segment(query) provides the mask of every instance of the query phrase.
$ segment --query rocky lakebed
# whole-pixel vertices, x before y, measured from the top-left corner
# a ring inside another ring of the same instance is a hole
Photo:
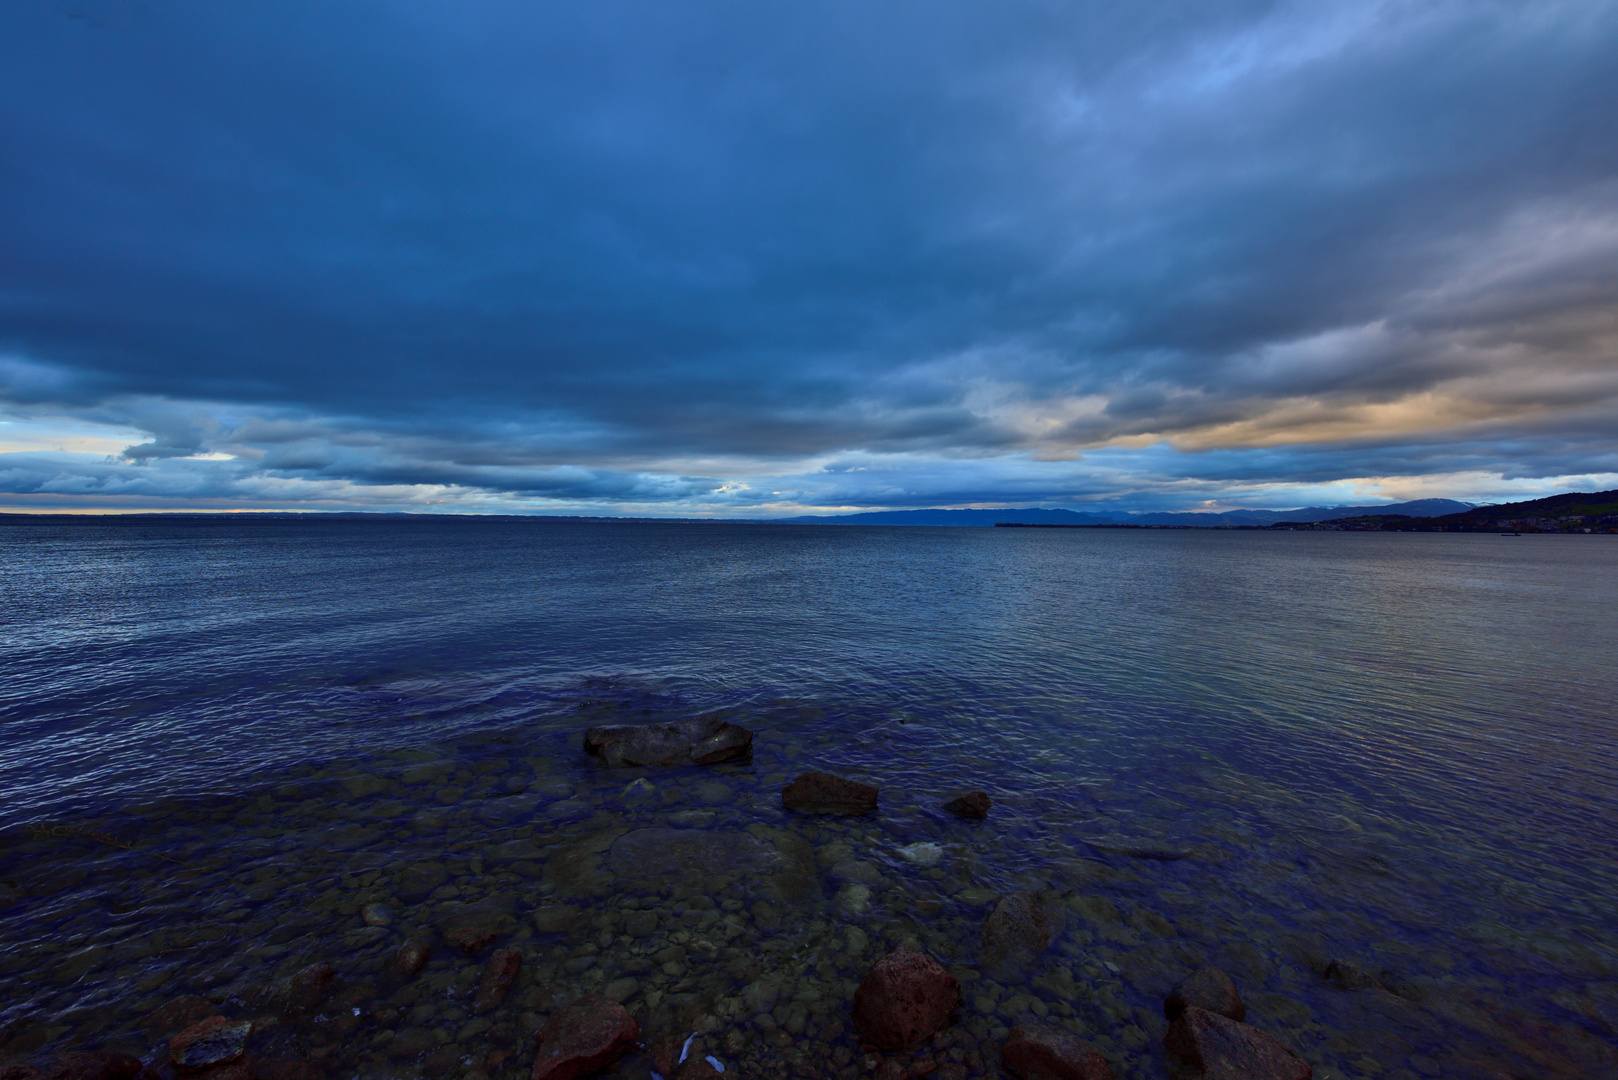
[[[1192,822],[1163,794],[1018,782],[1019,770],[903,735],[890,740],[782,731],[733,715],[634,725],[586,723],[538,745],[509,730],[256,780],[241,795],[174,795],[102,814],[9,829],[3,846],[0,1065],[2,1080],[328,1080],[658,1077],[1092,1080],[1525,1078],[1618,1076],[1618,1056],[1602,1031],[1618,1011],[1606,952],[1568,953],[1557,988],[1526,997],[1489,972],[1490,948],[1520,956],[1527,927],[1466,939],[1434,929],[1443,885],[1392,863],[1365,832],[1320,807],[1294,806],[1289,828],[1266,832],[1212,797]]]

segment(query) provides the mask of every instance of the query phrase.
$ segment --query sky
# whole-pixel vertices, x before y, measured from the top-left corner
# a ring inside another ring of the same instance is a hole
[[[1441,496],[1488,503],[1618,486],[1618,2],[1388,2],[812,0],[348,0],[44,0],[0,5],[0,510],[383,510],[754,517],[938,506],[1177,510],[1364,504]]]

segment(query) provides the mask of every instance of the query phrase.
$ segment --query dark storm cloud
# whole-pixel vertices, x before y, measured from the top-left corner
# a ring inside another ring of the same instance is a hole
[[[164,463],[178,499],[211,482],[225,499],[253,477],[355,487],[435,486],[542,499],[733,504],[789,497],[845,505],[1077,498],[1177,482],[1297,482],[1454,472],[1557,476],[1606,470],[1618,438],[1618,8],[1609,3],[840,4],[186,3],[61,0],[0,10],[0,405],[146,432],[85,482],[164,486],[129,470]],[[838,473],[848,455],[878,455],[886,464]]]

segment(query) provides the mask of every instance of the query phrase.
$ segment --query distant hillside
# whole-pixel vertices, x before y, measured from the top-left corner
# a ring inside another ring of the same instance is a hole
[[[778,520],[794,523],[852,525],[983,526],[991,526],[1004,522],[1070,524],[1107,524],[1121,520],[1128,515],[1081,513],[1064,509],[1024,508],[1020,509],[928,509],[855,513],[846,515],[806,516]]]
[[[1240,510],[1217,513],[1094,513],[1048,508],[996,509],[933,509],[870,512],[830,516],[806,516],[780,520],[795,523],[851,525],[992,526],[1004,523],[1062,525],[1131,525],[1185,527],[1258,527],[1280,522],[1309,522],[1371,514],[1395,514],[1427,516],[1471,510],[1471,504],[1445,499],[1429,499],[1381,506],[1311,507],[1288,511]]]
[[[1470,508],[1464,511],[1434,516],[1391,514],[1384,510],[1376,514],[1336,518],[1313,523],[1277,524],[1276,528],[1305,528],[1336,531],[1396,531],[1618,533],[1618,489],[1591,493],[1570,493],[1522,502]]]

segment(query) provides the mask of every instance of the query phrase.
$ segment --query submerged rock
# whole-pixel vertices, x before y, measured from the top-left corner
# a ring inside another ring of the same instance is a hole
[[[671,765],[683,763],[712,764],[744,757],[750,752],[753,736],[751,730],[714,718],[699,717],[671,723],[647,725],[610,725],[591,728],[585,733],[583,747],[587,753],[599,758],[608,766],[636,766]]]
[[[992,806],[992,801],[986,792],[972,791],[961,795],[944,804],[943,808],[956,816],[967,819],[984,819]]]
[[[330,964],[316,963],[303,968],[291,976],[286,985],[286,998],[292,1006],[302,1008],[312,1007],[320,1003],[329,995],[336,981],[336,971]]]
[[[426,964],[431,954],[430,944],[420,939],[411,939],[402,944],[395,957],[395,965],[400,972],[408,976],[418,973]]]
[[[996,969],[1016,969],[1031,965],[1044,950],[1049,947],[1065,923],[1065,911],[1053,893],[1024,891],[1002,896],[995,904],[984,926],[981,938],[980,955],[984,965]]]
[[[823,772],[811,771],[800,775],[782,791],[782,802],[786,809],[808,813],[825,813],[851,815],[866,813],[877,809],[879,788]]]
[[[935,1032],[946,1026],[959,1003],[960,987],[958,980],[926,954],[908,946],[901,946],[877,963],[865,977],[854,995],[853,1020],[863,1037],[878,1048],[889,1051],[908,1051],[918,1046]]]
[[[1312,1067],[1273,1036],[1256,1028],[1195,1006],[1186,1008],[1170,1028],[1164,1039],[1165,1046],[1188,1067],[1196,1071],[1205,1080],[1311,1080]]]
[[[483,1012],[494,1008],[502,1002],[521,968],[522,954],[514,949],[497,949],[492,954],[484,969],[474,1000],[474,1011]]]
[[[639,1034],[638,1026],[623,1006],[605,997],[587,994],[553,1013],[539,1032],[536,1041],[537,1053],[530,1080],[571,1080],[602,1068],[615,1060],[633,1045]]]
[[[1047,1024],[1024,1024],[1013,1028],[1003,1047],[1002,1057],[1007,1068],[1021,1080],[1113,1080],[1114,1075],[1108,1063],[1096,1048],[1063,1030]]]
[[[252,1023],[247,1021],[233,1022],[219,1016],[213,1016],[191,1026],[173,1037],[169,1044],[170,1062],[178,1073],[197,1073],[236,1061],[244,1055],[247,1039],[253,1028]]]
[[[387,905],[379,903],[372,903],[366,905],[362,910],[362,919],[370,927],[386,927],[391,925],[393,921],[393,912]]]
[[[1333,958],[1323,972],[1324,977],[1333,982],[1343,989],[1387,989],[1381,981],[1357,965],[1349,961]]]
[[[1173,1022],[1189,1007],[1201,1008],[1236,1021],[1245,1021],[1245,1007],[1233,982],[1225,973],[1216,967],[1206,966],[1197,970],[1177,985],[1164,1000],[1164,1017]]]
[[[1189,857],[1192,853],[1189,848],[1152,837],[1134,837],[1115,834],[1105,834],[1081,837],[1084,843],[1101,852],[1159,861],[1175,861]]]
[[[504,892],[473,903],[447,905],[440,916],[445,940],[467,955],[475,954],[515,928],[516,921],[512,913],[516,899],[514,894]]]
[[[916,842],[899,848],[898,853],[904,860],[914,865],[923,866],[932,866],[941,861],[944,853],[943,849],[939,844],[931,842]]]

